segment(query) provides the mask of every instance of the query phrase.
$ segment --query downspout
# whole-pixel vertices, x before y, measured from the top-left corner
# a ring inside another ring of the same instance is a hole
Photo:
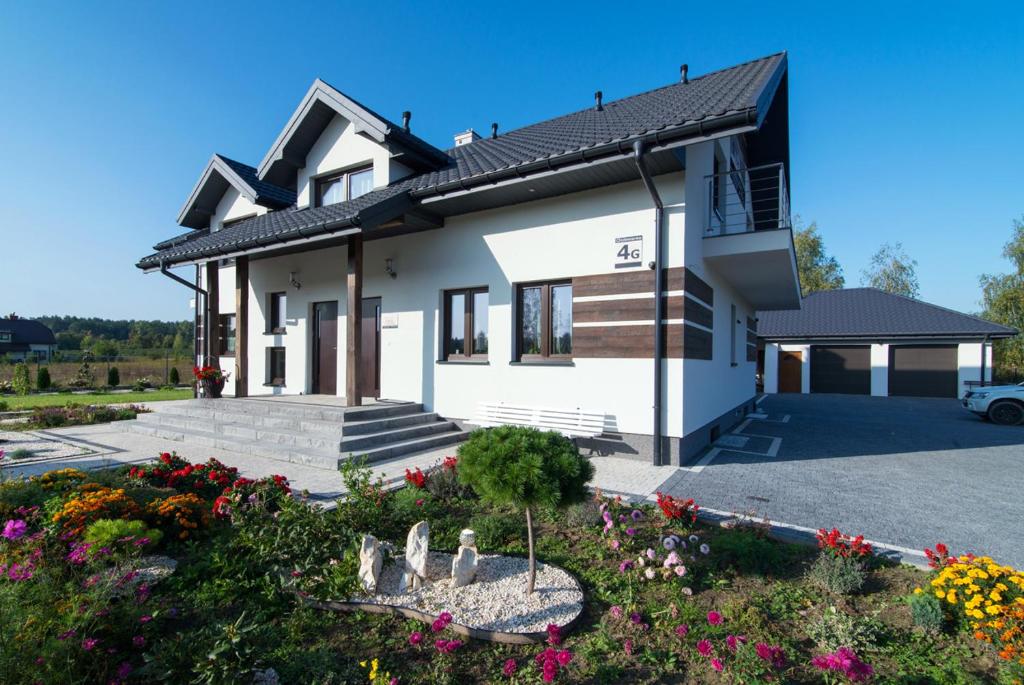
[[[199,269],[197,264],[197,281],[195,284],[169,271],[163,260],[161,260],[159,269],[160,273],[194,291],[203,298],[196,297],[196,311],[206,311],[206,300],[208,297],[208,292],[198,286],[199,276]],[[203,354],[204,358],[209,358],[210,354],[210,341],[206,339],[210,336],[204,335],[204,347]],[[194,337],[199,333],[194,329]],[[201,303],[203,310],[199,309]],[[204,325],[206,325],[204,313]]]
[[[985,385],[987,358],[987,352],[986,348],[988,343],[988,336],[985,335],[982,342],[981,352],[980,375],[980,383],[979,387],[984,387]]]
[[[653,464],[657,466],[664,463],[662,456],[662,436],[663,432],[662,419],[662,357],[664,349],[664,300],[662,296],[664,291],[663,217],[664,209],[662,201],[647,167],[645,159],[646,150],[642,139],[634,143],[633,149],[636,164],[644,185],[650,194],[655,207],[655,258],[652,266],[655,271],[655,319],[654,348],[653,449]]]

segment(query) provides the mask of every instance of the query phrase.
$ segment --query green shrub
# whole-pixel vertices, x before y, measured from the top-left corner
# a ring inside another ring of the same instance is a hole
[[[443,501],[447,501],[472,496],[472,490],[463,484],[459,482],[456,467],[443,466],[431,472],[426,482],[426,489],[435,497]]]
[[[713,546],[714,554],[722,565],[733,567],[736,571],[746,574],[765,574],[777,572],[785,566],[785,547],[770,540],[757,532],[746,527],[727,531],[716,537]]]
[[[384,489],[382,479],[374,477],[372,471],[366,464],[365,459],[356,457],[344,461],[339,468],[346,491],[346,495],[338,500],[337,511],[348,527],[360,534],[370,533],[382,539],[390,539],[394,537],[395,529],[393,496]]]
[[[116,387],[120,385],[120,380],[119,369],[115,366],[111,366],[107,372],[107,376],[106,385],[112,387]]]
[[[74,379],[68,382],[69,386],[81,389],[91,388],[95,386],[95,377],[90,364],[88,354],[82,360],[79,368]]]
[[[492,514],[490,515],[479,515],[471,519],[467,526],[475,532],[477,547],[481,552],[486,553],[496,552],[512,544],[521,542],[525,532],[525,527],[522,518],[505,514]]]
[[[945,621],[941,604],[937,597],[932,592],[923,592],[916,594],[911,594],[907,599],[915,625],[927,632],[937,633],[943,629]]]
[[[158,529],[149,529],[143,521],[138,520],[110,519],[98,519],[87,526],[84,538],[86,542],[91,543],[95,549],[112,546],[118,541],[124,538],[133,538],[137,541],[146,537],[149,541],[145,549],[156,547],[164,534]]]
[[[36,376],[36,386],[38,390],[46,390],[51,387],[52,383],[48,367],[42,366],[38,368]]]
[[[48,499],[53,496],[53,492],[47,490],[37,480],[21,479],[12,479],[0,482],[0,518],[5,519],[12,517],[15,510],[21,507],[41,506]]]
[[[27,364],[21,362],[16,365],[13,373],[12,384],[13,391],[18,395],[24,396],[29,394],[31,390],[29,371]]]
[[[587,528],[601,523],[601,515],[600,504],[594,500],[590,500],[583,502],[571,505],[564,510],[564,520],[566,525],[572,529]]]
[[[180,382],[180,375],[178,369],[175,367],[171,367],[169,373],[169,384],[173,386],[177,386]]]
[[[808,627],[808,636],[824,651],[833,652],[842,647],[847,647],[859,653],[874,646],[878,641],[883,631],[883,627],[877,620],[869,618],[859,618],[837,610],[836,607],[828,607],[820,618],[810,623]]]
[[[28,459],[34,456],[34,451],[22,448],[14,450],[8,454],[6,456],[13,460],[19,460]]]
[[[0,412],[4,412],[9,411],[9,403],[3,400],[0,400]]]
[[[495,504],[508,504],[525,511],[528,542],[529,570],[526,593],[533,594],[536,566],[531,509],[537,507],[561,508],[585,500],[588,496],[586,485],[593,476],[594,468],[590,461],[581,456],[571,440],[555,432],[543,432],[530,428],[511,426],[474,431],[459,449],[458,476],[461,482],[471,487],[483,500]]]
[[[808,577],[811,582],[826,591],[841,595],[852,594],[862,589],[866,580],[867,575],[864,561],[853,557],[838,557],[823,553],[819,555],[812,565],[808,572]]]

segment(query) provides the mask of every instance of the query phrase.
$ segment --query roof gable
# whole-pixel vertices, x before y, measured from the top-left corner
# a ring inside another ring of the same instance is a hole
[[[227,189],[232,186],[244,197],[252,203],[275,209],[287,207],[295,203],[295,193],[258,178],[255,168],[249,166],[215,153],[211,158],[179,213],[178,224],[193,229],[207,228],[210,218]]]
[[[296,183],[295,171],[305,166],[305,156],[336,114],[352,123],[357,134],[363,135],[382,145],[387,145],[406,166],[421,171],[438,168],[448,163],[449,159],[445,153],[371,110],[320,79],[316,79],[259,165],[258,172],[259,178],[287,188],[293,188]]]
[[[13,319],[5,318],[0,320],[0,332],[11,332],[11,345],[28,345],[32,344],[49,345],[55,345],[56,341],[52,330],[40,322],[27,319]]]
[[[768,339],[876,338],[939,337],[959,338],[1008,337],[1017,334],[1015,330],[986,320],[932,304],[871,288],[852,288],[812,293],[804,298],[801,309],[788,311],[767,311],[758,313],[758,336]]]

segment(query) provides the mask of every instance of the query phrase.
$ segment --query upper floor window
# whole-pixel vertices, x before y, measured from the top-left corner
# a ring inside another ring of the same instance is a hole
[[[517,321],[518,355],[521,360],[544,360],[572,357],[572,286],[570,281],[554,281],[552,282],[525,284],[517,287]]]
[[[324,176],[316,180],[316,200],[317,206],[325,206],[353,199],[370,192],[373,188],[373,168],[371,166]]]
[[[486,359],[489,345],[488,307],[489,303],[488,291],[485,287],[468,289],[447,291],[445,295],[445,323],[443,347],[444,358],[449,360],[462,358],[477,359]]]
[[[286,320],[286,293],[282,292],[269,294],[269,316],[267,319],[267,333],[281,333],[285,332]]]

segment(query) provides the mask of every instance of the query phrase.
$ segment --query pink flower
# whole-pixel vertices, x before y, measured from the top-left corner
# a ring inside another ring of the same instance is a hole
[[[295,578],[301,577],[303,575],[301,571],[297,570],[293,570],[292,572],[291,570],[291,576]]]
[[[418,506],[423,506],[424,502],[424,499],[420,498],[415,501],[415,505]]]
[[[613,605],[609,610],[609,612],[613,618],[617,619],[621,619],[623,615],[623,610],[621,606],[617,605]]]
[[[683,565],[679,565],[674,568],[674,573],[679,577],[685,576],[687,572],[687,568]]]
[[[418,645],[422,642],[423,638],[423,634],[419,631],[415,631],[410,634],[408,639],[409,643],[414,646]]]
[[[648,559],[653,560],[656,558],[656,552],[652,548],[648,548],[646,551],[646,555]]]
[[[618,551],[621,546],[621,544],[619,540],[615,539],[610,542],[610,545],[613,550]]]
[[[86,651],[90,651],[98,644],[99,640],[94,638],[85,638],[81,644],[82,648]]]
[[[726,643],[730,650],[735,652],[740,644],[746,644],[746,637],[742,636],[728,635],[726,638]]]
[[[681,638],[687,635],[689,629],[687,624],[681,624],[675,628],[675,634]]]
[[[624,650],[627,656],[633,656],[633,644],[630,639],[626,639],[623,644]]]
[[[517,669],[517,664],[515,659],[510,658],[505,661],[502,672],[505,677],[512,677],[516,673]]]
[[[755,652],[760,659],[771,664],[775,668],[780,668],[784,666],[785,662],[785,658],[783,650],[777,646],[771,646],[765,643],[757,643],[755,646]]]
[[[619,564],[619,573],[624,573],[629,569],[633,568],[633,562],[630,560],[625,560]]]
[[[561,632],[559,626],[555,624],[548,624],[546,630],[548,637],[547,642],[552,645],[559,645],[561,642]]]
[[[572,659],[572,655],[570,651],[566,650],[559,650],[556,655],[556,659],[559,665],[564,667],[570,663]]]
[[[709,656],[713,651],[713,647],[711,641],[707,639],[704,639],[697,643],[697,651],[703,656]]]
[[[722,662],[718,658],[714,658],[709,661],[713,669],[719,672],[722,672],[724,667]]]
[[[77,632],[76,629],[71,629],[67,631],[58,635],[58,640],[62,641],[67,639],[76,635]]]
[[[710,625],[721,625],[723,622],[723,618],[721,614],[715,611],[709,611],[707,614],[707,620]]]
[[[445,611],[440,614],[438,618],[445,623],[446,626],[453,621],[453,616],[449,612]]]
[[[6,521],[3,531],[0,535],[9,540],[16,540],[25,535],[27,529],[27,525],[25,521],[20,519]]]
[[[667,568],[674,565],[679,564],[681,560],[676,552],[672,551],[668,555],[663,563],[663,565]]]
[[[625,530],[626,534],[631,537],[636,535],[636,531],[635,529],[630,527]]]
[[[853,651],[846,647],[841,647],[833,653],[814,657],[811,661],[811,665],[820,670],[827,671],[839,672],[852,682],[864,682],[873,675],[873,668],[859,659]]]
[[[152,620],[152,616],[148,615],[143,615],[145,616],[140,617],[139,621],[144,624],[149,622]]]

